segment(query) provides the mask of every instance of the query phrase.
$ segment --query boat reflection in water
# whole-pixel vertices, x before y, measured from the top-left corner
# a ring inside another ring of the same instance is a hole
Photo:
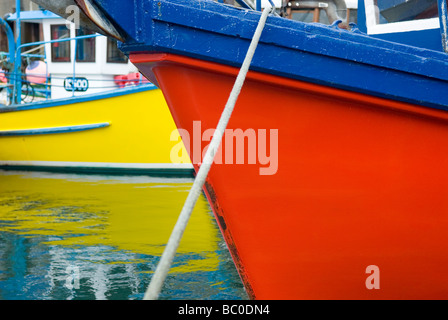
[[[0,299],[141,299],[144,293],[191,186],[192,178],[158,178],[143,176],[118,176],[35,173],[12,171],[0,171]],[[201,197],[186,231],[166,284],[162,299],[246,299],[246,294],[211,213],[205,197]]]

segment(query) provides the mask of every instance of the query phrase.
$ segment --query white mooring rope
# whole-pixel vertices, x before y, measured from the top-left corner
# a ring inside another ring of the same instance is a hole
[[[213,161],[216,152],[219,146],[235,105],[237,99],[239,95],[247,74],[251,62],[269,13],[275,7],[264,9],[259,21],[245,58],[222,114],[212,139],[206,152],[203,163],[200,167],[191,189],[166,246],[159,263],[144,296],[143,300],[153,300],[157,299],[170,268],[185,229],[194,207],[200,195],[207,176]]]

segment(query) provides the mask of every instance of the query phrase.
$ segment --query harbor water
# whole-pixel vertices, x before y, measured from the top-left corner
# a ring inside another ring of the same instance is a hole
[[[11,171],[0,171],[0,300],[135,300],[142,299],[194,179],[188,178],[160,178],[145,176],[117,176]],[[209,300],[248,299],[224,241],[205,197],[201,196],[196,206],[159,299],[200,299]]]

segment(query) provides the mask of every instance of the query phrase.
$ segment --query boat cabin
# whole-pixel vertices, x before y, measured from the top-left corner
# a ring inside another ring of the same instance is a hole
[[[297,0],[284,2],[282,7],[286,7],[285,14],[287,18],[304,22],[330,24],[337,20],[341,20],[347,23],[355,23],[359,30],[373,37],[395,42],[416,46],[438,51],[443,51],[440,27],[440,21],[437,0],[314,0]]]
[[[45,52],[45,67],[47,71],[42,72],[42,66],[39,71],[36,61],[27,67],[28,81],[34,76],[40,77],[48,75],[51,89],[51,99],[63,98],[67,97],[98,93],[103,91],[116,89],[128,83],[142,82],[143,79],[129,60],[117,47],[117,41],[78,26],[48,11],[40,10],[26,13],[27,22],[36,22],[42,24]],[[81,39],[59,42],[55,40],[79,37],[87,37]],[[11,15],[8,20],[14,20],[16,15]],[[33,74],[33,70],[39,74]]]

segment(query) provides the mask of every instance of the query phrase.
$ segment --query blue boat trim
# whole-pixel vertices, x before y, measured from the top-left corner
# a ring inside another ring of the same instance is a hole
[[[0,137],[26,136],[31,135],[53,134],[64,133],[69,133],[89,130],[107,127],[110,126],[110,122],[104,122],[102,123],[90,124],[58,127],[40,128],[32,129],[10,130],[0,131]]]
[[[115,90],[113,90],[92,94],[88,94],[80,96],[71,97],[59,99],[54,99],[46,101],[41,101],[27,104],[13,105],[6,107],[0,107],[0,113],[40,109],[44,108],[61,106],[71,104],[81,103],[91,101],[116,97],[124,95],[143,92],[158,89],[154,84],[143,84],[143,85]]]
[[[252,63],[252,70],[380,97],[439,109],[448,110],[448,62],[447,55],[442,52],[415,47],[374,38],[358,31],[349,31],[318,24],[312,24],[271,16],[268,20]],[[186,0],[181,2],[172,0],[150,1],[137,1],[131,16],[124,16],[121,11],[130,9],[105,0],[94,1],[109,14],[116,24],[125,29],[129,36],[125,44],[121,44],[120,48],[126,53],[151,52],[164,52],[178,54],[213,62],[240,67],[260,16],[260,12],[235,8],[211,1],[197,0]],[[137,32],[135,26],[141,27]]]
[[[32,20],[53,19],[61,19],[61,17],[50,11],[46,10],[37,10],[33,11],[24,11],[20,12],[20,20],[27,22],[27,20]],[[8,21],[13,21],[17,20],[17,13],[11,13],[7,18]]]

